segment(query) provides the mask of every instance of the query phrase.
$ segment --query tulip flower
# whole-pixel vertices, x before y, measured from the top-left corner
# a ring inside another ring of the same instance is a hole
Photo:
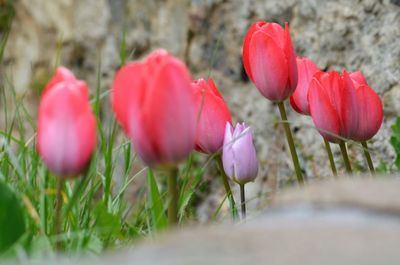
[[[349,139],[358,129],[359,118],[358,120],[357,98],[355,90],[346,85],[344,78],[337,71],[331,71],[326,73],[322,72],[316,73],[310,83],[308,95],[308,99],[311,116],[316,127],[324,138],[329,141],[340,145],[347,171],[351,173],[351,168],[344,141],[345,139]]]
[[[296,56],[292,44],[287,22],[284,29],[278,24],[265,22],[255,22],[249,29],[246,34],[243,46],[243,64],[246,72],[249,77],[263,96],[272,101],[283,101],[293,94],[296,88],[297,82],[297,75]]]
[[[251,25],[246,34],[243,46],[243,64],[246,72],[249,77],[263,96],[272,101],[276,102],[279,108],[284,127],[298,182],[303,185],[304,180],[289,124],[287,118],[285,107],[283,102],[292,95],[296,88],[298,79],[297,74],[296,55],[294,51],[287,22],[284,29],[279,24],[260,21]]]
[[[131,140],[136,151],[143,161],[151,167],[174,164],[185,158],[194,149],[196,133],[196,102],[191,86],[191,78],[186,66],[179,60],[170,55],[167,51],[161,49],[155,51],[142,61],[129,63],[121,68],[117,73],[113,82],[112,97],[112,106],[117,119]]]
[[[310,84],[308,97],[310,112],[314,123],[323,137],[331,142],[336,143],[340,142],[342,137],[343,138],[349,139],[351,135],[355,134],[358,129],[358,122],[359,124],[357,105],[356,91],[345,84],[343,77],[337,71],[331,71],[326,73],[322,72],[315,74]]]
[[[319,69],[313,61],[307,58],[301,58],[297,57],[296,60],[298,72],[298,81],[297,86],[294,93],[290,98],[290,103],[294,110],[299,113],[306,115],[310,115],[308,101],[307,97],[308,95],[308,90],[310,82],[314,74],[320,71]]]
[[[177,163],[186,158],[195,146],[196,132],[196,102],[191,85],[191,78],[188,70],[184,63],[171,55],[166,50],[160,49],[153,52],[142,61],[129,63],[121,68],[117,73],[113,82],[112,97],[112,106],[117,119],[132,142],[135,150],[145,163],[151,167],[161,167],[169,169],[168,184],[169,203],[168,216],[170,224],[176,224],[178,220],[178,200]],[[148,175],[152,175],[151,168]]]
[[[229,110],[223,98],[219,92],[213,80],[211,78],[206,81],[203,78],[192,82],[192,87],[194,91],[198,116],[197,132],[196,137],[196,150],[209,154],[217,151],[221,148],[223,144],[226,122],[231,123],[231,118]]]
[[[231,179],[240,184],[244,184],[248,182],[252,181],[256,178],[258,171],[258,165],[255,148],[253,142],[251,128],[243,123],[242,124],[238,123],[234,129],[229,122],[226,123],[222,159],[225,172]]]
[[[350,73],[344,72],[344,77],[346,84],[350,90],[356,90],[358,118],[358,129],[354,131],[350,137],[353,140],[361,142],[364,149],[364,153],[371,173],[374,175],[375,171],[371,157],[368,149],[367,140],[371,139],[378,131],[381,126],[383,119],[383,107],[379,96],[368,84],[360,70],[356,72]]]
[[[54,76],[49,82],[43,91],[39,108],[38,117],[37,146],[38,152],[48,168],[58,176],[58,182],[56,196],[56,208],[54,218],[54,226],[55,234],[60,234],[61,228],[62,188],[66,177],[74,177],[83,171],[89,162],[96,143],[96,120],[94,115],[91,110],[88,94],[88,88],[85,82],[77,79],[69,70],[63,67],[58,67]],[[59,251],[61,246],[59,241],[56,246]]]
[[[242,217],[245,218],[246,212],[245,203],[244,186],[247,182],[254,181],[258,173],[258,164],[255,147],[254,147],[251,128],[243,123],[242,124],[238,123],[234,129],[228,121],[226,124],[222,158],[223,166],[225,173],[233,180],[240,185],[241,195]]]
[[[90,107],[88,95],[88,87],[84,81],[77,80],[69,70],[63,67],[59,67],[55,75],[47,85],[42,95],[39,109],[38,118],[37,147],[40,155],[50,170],[61,177],[73,177],[79,174],[85,168],[89,161],[96,144],[96,121]]]
[[[358,72],[350,73],[344,72],[344,77],[346,81],[346,85],[350,87],[348,88],[356,91],[357,105],[358,122],[358,126],[357,130],[354,130],[350,136],[352,140],[361,142],[366,141],[370,139],[377,133],[381,126],[383,119],[383,108],[381,100],[377,93],[369,86],[361,72],[357,71]]]

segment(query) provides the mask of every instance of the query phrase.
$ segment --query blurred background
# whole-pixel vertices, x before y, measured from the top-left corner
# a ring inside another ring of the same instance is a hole
[[[323,70],[353,71],[360,70],[364,73],[370,85],[383,98],[385,115],[383,127],[370,144],[375,165],[382,168],[393,162],[394,154],[389,143],[391,131],[390,127],[400,112],[400,0],[263,0],[104,0],[0,0],[0,33],[5,52],[0,55],[1,89],[0,112],[12,112],[15,107],[12,102],[5,100],[7,93],[23,99],[33,115],[36,111],[40,92],[53,73],[56,64],[61,64],[71,68],[78,78],[87,80],[93,95],[98,84],[104,96],[102,116],[106,123],[112,116],[109,106],[108,92],[115,72],[120,66],[120,55],[123,51],[130,60],[138,60],[156,48],[163,47],[186,62],[192,73],[193,78],[207,77],[210,72],[228,103],[235,121],[245,121],[253,128],[261,166],[261,172],[256,183],[249,187],[253,194],[265,192],[293,179],[293,169],[282,128],[278,124],[278,112],[273,104],[261,96],[245,74],[242,65],[241,52],[244,35],[251,23],[258,20],[273,21],[282,24],[288,20],[295,49],[298,55],[311,58]],[[324,178],[330,175],[328,160],[323,149],[323,140],[315,129],[309,117],[300,116],[290,109],[289,119],[292,123],[302,166],[307,178]],[[350,143],[350,155],[356,169],[367,171],[360,145]],[[343,168],[338,146],[334,146],[338,167]],[[0,113],[0,129],[9,121]],[[124,38],[126,45],[121,45]]]

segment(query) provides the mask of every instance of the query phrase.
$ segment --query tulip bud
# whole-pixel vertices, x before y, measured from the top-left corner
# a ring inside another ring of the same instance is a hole
[[[338,136],[348,139],[357,131],[359,120],[359,111],[357,108],[357,100],[355,90],[346,85],[342,76],[337,71],[331,71],[326,73],[322,72],[316,73],[310,83],[308,95],[308,99],[311,116],[315,125],[323,137],[329,141],[337,143],[341,141]]]
[[[358,123],[358,127],[350,136],[351,139],[357,141],[366,141],[373,137],[377,133],[381,126],[383,119],[383,108],[382,103],[379,96],[373,89],[368,86],[368,84],[363,75],[360,71],[355,72],[350,74],[344,71],[344,78],[349,89],[356,91],[357,105]]]
[[[249,29],[246,34],[243,46],[243,64],[246,72],[249,77],[263,96],[272,101],[283,101],[293,94],[297,84],[297,75],[296,56],[293,48],[287,22],[284,30],[279,24],[264,22],[255,22]]]
[[[167,51],[161,49],[153,52],[142,61],[129,63],[121,68],[117,73],[113,82],[112,97],[112,106],[117,119],[134,145],[135,150],[145,163],[152,167],[177,163],[186,157],[194,148],[196,133],[196,107],[194,95],[191,86],[191,79],[186,66],[179,60],[170,55]]]
[[[307,58],[301,58],[297,57],[296,59],[298,74],[298,81],[297,86],[294,93],[290,98],[290,103],[293,109],[298,113],[306,115],[310,115],[309,109],[308,98],[307,100],[309,85],[311,80],[315,73],[320,71],[313,61]]]
[[[228,121],[226,124],[224,141],[222,158],[224,170],[227,175],[237,183],[242,184],[252,181],[256,178],[258,171],[258,164],[255,147],[254,147],[251,129],[243,123],[242,124],[238,123],[234,130],[231,124]]]
[[[197,132],[196,137],[196,150],[205,153],[213,153],[219,150],[223,144],[226,122],[231,123],[231,118],[229,110],[223,98],[219,92],[212,78],[207,81],[200,79],[192,82],[192,87],[194,91],[198,116]]]
[[[84,81],[76,80],[73,74],[67,69],[63,67],[59,67],[55,75],[43,91],[39,108],[38,119],[37,146],[38,151],[48,168],[56,174],[62,177],[72,177],[78,175],[85,167],[88,163],[96,143],[96,122],[89,103],[88,94],[88,87]]]

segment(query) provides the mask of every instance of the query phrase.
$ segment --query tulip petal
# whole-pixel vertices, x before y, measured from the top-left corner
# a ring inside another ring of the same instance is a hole
[[[112,107],[117,119],[123,128],[128,132],[128,119],[130,113],[132,112],[130,108],[133,107],[139,107],[135,105],[142,102],[140,95],[142,92],[140,86],[142,69],[143,67],[141,63],[129,63],[121,68],[117,73],[115,77],[113,82],[111,94],[112,102]]]
[[[232,133],[233,135],[233,128],[231,124],[227,122],[226,125],[225,129],[224,140],[222,158],[224,170],[227,176],[228,176],[233,179],[234,173],[234,163],[235,159],[234,154],[232,150],[233,140]]]
[[[291,94],[286,89],[288,77],[288,69],[286,56],[271,37],[260,31],[254,33],[250,43],[250,49],[249,56],[253,79],[256,86],[263,96],[273,101],[281,101],[287,98]]]
[[[267,24],[264,22],[256,22],[251,25],[251,26],[246,33],[243,45],[242,54],[242,59],[244,68],[250,80],[254,81],[252,75],[250,62],[249,55],[250,43],[254,33],[255,32],[261,28],[264,24]]]
[[[308,95],[308,99],[310,110],[311,116],[316,127],[324,138],[331,142],[337,143],[340,140],[334,135],[339,135],[340,131],[340,120],[337,112],[335,108],[332,104],[331,99],[329,95],[329,88],[327,89],[314,77],[310,83]]]
[[[196,103],[198,116],[198,120],[196,138],[196,150],[206,153],[213,153],[219,150],[223,144],[226,122],[231,122],[231,118],[228,107],[216,87],[212,79],[210,78],[207,83],[202,79],[192,83],[192,86],[195,91]]]
[[[295,111],[301,114],[306,114],[304,113],[303,113],[299,106],[296,104],[296,100],[294,96],[295,95],[292,95],[289,100],[292,107]]]
[[[298,74],[298,83],[296,88],[293,94],[290,98],[290,102],[294,110],[302,114],[309,115],[308,99],[307,98],[309,85],[315,73],[319,71],[318,67],[308,58],[298,58],[296,59]]]
[[[73,83],[62,82],[53,86],[43,97],[39,109],[38,132],[38,150],[48,167],[54,172],[64,177],[77,175],[88,162],[96,141],[95,124],[95,119],[91,111],[87,100],[79,93],[75,93],[76,91]]]
[[[364,76],[361,71],[357,71],[349,74],[355,86],[357,87],[361,85],[368,85],[368,84]]]
[[[56,69],[56,73],[55,74],[52,78],[47,84],[42,93],[43,96],[46,93],[58,83],[64,81],[74,81],[76,80],[72,72],[66,68],[62,66],[61,66]]]
[[[180,61],[169,58],[168,60],[160,61],[159,71],[154,73],[151,80],[148,84],[146,95],[138,121],[132,119],[130,127],[135,139],[134,140],[135,148],[139,149],[142,159],[151,166],[163,162],[179,162],[194,148],[196,118],[194,98],[190,86],[190,78],[189,74],[184,66]]]
[[[354,135],[353,140],[360,141],[366,141],[373,137],[379,130],[381,126],[383,119],[383,107],[380,98],[373,89],[366,85],[362,85],[357,88],[357,107],[359,111],[359,121],[357,133]]]
[[[266,23],[262,25],[261,30],[263,32],[272,38],[276,43],[278,47],[282,50],[285,48],[285,33],[281,25],[280,24],[271,22],[273,23]]]
[[[360,111],[357,105],[357,101],[356,90],[352,81],[348,73],[344,71],[343,77],[339,81],[339,87],[338,89],[339,93],[335,93],[337,97],[337,102],[338,110],[340,114],[341,122],[341,126],[342,136],[350,139],[352,135],[357,134],[358,129],[360,120]]]
[[[234,170],[235,174],[234,177],[235,181],[241,184],[248,183],[246,182],[252,181],[256,178],[258,171],[258,165],[255,148],[254,147],[251,130],[248,126],[245,130],[243,130],[236,141],[234,140],[232,147],[232,152],[235,157]]]
[[[285,44],[283,49],[287,59],[288,70],[289,80],[288,86],[290,89],[289,94],[291,94],[295,91],[298,81],[298,73],[296,59],[296,54],[293,47],[289,29],[287,21],[285,24],[285,31],[284,38]]]

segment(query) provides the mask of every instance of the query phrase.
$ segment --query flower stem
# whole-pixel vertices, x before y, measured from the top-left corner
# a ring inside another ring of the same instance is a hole
[[[64,177],[58,177],[57,180],[56,200],[56,205],[54,221],[54,233],[57,237],[61,234],[61,211],[63,202],[62,195],[62,190],[64,185],[65,179]],[[55,247],[57,252],[61,252],[61,240],[58,238]]]
[[[347,173],[352,173],[352,169],[351,166],[347,152],[346,145],[344,141],[341,141],[339,144],[344,161],[344,162],[346,169]]]
[[[299,162],[294,143],[292,135],[288,121],[283,101],[277,103],[279,108],[280,113],[285,131],[289,147],[293,162],[297,177],[298,183],[301,185],[305,184],[304,183],[304,179],[301,170]]]
[[[240,186],[240,190],[241,206],[241,212],[242,220],[245,220],[246,218],[246,213],[245,196],[245,189],[244,184],[239,184]]]
[[[178,169],[177,167],[173,167],[170,171],[168,177],[168,184],[167,182],[168,188],[169,202],[168,213],[168,217],[169,223],[172,227],[172,225],[176,225],[178,222],[178,192],[179,192],[177,180],[178,176]]]
[[[235,202],[230,186],[228,179],[228,177],[225,172],[223,167],[222,158],[220,154],[215,157],[215,158],[218,165],[221,176],[229,202],[231,213],[233,219],[237,219],[238,214],[237,211]]]
[[[333,174],[336,178],[337,175],[337,172],[334,159],[330,144],[324,137],[324,139],[325,147],[329,158],[330,164]]]
[[[375,170],[371,157],[368,147],[367,143],[366,141],[362,141],[361,143],[363,147],[364,154],[366,158],[368,165],[369,168],[372,175],[375,175]]]

